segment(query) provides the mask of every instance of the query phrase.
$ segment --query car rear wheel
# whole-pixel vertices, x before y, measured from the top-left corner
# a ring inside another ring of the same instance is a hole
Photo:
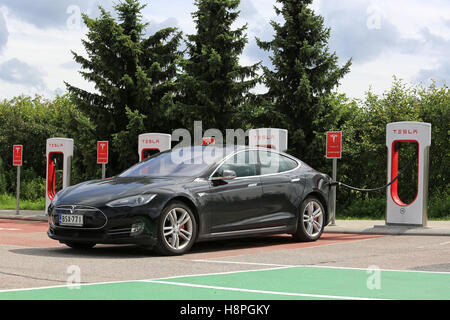
[[[324,230],[325,212],[324,208],[321,202],[316,197],[308,196],[303,202],[300,207],[298,223],[297,230],[293,236],[298,240],[303,241],[315,241],[319,239]]]
[[[169,204],[163,211],[160,217],[158,235],[157,249],[161,254],[168,255],[181,255],[189,251],[195,241],[197,232],[197,225],[194,214],[193,214],[191,209],[185,203],[176,201]]]

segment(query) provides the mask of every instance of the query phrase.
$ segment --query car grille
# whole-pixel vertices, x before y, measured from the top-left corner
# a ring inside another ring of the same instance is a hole
[[[99,229],[105,226],[107,222],[106,215],[100,210],[96,208],[87,206],[75,205],[62,205],[64,206],[59,206],[53,209],[51,216],[53,224],[61,228],[82,229]],[[59,214],[70,214],[83,215],[84,224],[80,227],[66,226],[59,226]]]

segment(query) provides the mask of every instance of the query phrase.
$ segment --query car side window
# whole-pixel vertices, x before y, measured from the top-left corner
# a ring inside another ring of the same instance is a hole
[[[258,151],[259,160],[261,164],[261,175],[279,173],[291,170],[298,166],[297,162],[285,156],[269,151]]]
[[[214,175],[215,177],[219,177],[223,176],[224,170],[232,170],[236,173],[236,177],[243,177],[254,176],[258,175],[258,165],[256,151],[243,151],[245,152],[240,152],[234,155],[225,161],[218,169]]]
[[[283,170],[279,171],[281,172],[287,171],[295,169],[298,165],[298,163],[294,160],[285,156],[281,155],[281,161],[282,163],[280,167]]]

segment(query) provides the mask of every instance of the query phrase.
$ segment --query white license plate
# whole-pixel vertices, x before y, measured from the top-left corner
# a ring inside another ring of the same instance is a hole
[[[68,226],[83,226],[83,215],[65,214],[60,214],[59,217],[59,225]]]

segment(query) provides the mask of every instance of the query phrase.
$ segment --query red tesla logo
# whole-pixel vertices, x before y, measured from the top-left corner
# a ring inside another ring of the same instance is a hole
[[[326,149],[326,157],[329,158],[341,158],[342,140],[342,132],[338,131],[340,132],[327,132]]]
[[[416,129],[396,129],[392,131],[394,132],[392,133],[397,134],[418,134],[418,130]]]
[[[98,141],[97,144],[97,163],[100,164],[107,164],[108,162],[108,141]]]
[[[160,140],[158,139],[142,139],[142,143],[145,144],[159,144],[160,142]]]
[[[23,146],[21,145],[14,145],[13,148],[13,165],[16,166],[22,166],[22,162]]]

